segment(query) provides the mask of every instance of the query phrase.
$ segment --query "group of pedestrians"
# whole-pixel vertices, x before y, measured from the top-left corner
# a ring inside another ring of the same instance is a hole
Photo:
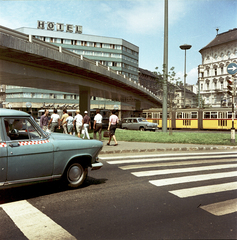
[[[61,118],[57,112],[57,108],[52,115],[50,120],[48,120],[49,116],[49,111],[45,110],[44,114],[40,117],[40,127],[46,132],[49,128],[51,132],[55,132],[58,127],[59,130],[62,124],[63,133],[73,135],[73,129],[76,129],[77,135],[80,138],[82,133],[83,137],[83,140],[86,136],[90,140],[89,131],[91,128],[91,120],[89,116],[87,111],[84,112],[84,117],[81,115],[79,110],[76,111],[76,115],[73,119],[71,112],[67,113],[66,109],[63,110],[63,114]],[[107,144],[109,146],[111,141],[113,137],[115,143],[114,146],[118,145],[115,135],[116,126],[119,121],[117,115],[115,115],[116,111],[114,109],[109,119],[108,131],[110,132],[109,136],[109,140]],[[100,142],[102,138],[102,120],[103,118],[101,114],[99,109],[98,109],[94,118],[93,125],[93,138],[97,140],[97,134],[98,132]]]

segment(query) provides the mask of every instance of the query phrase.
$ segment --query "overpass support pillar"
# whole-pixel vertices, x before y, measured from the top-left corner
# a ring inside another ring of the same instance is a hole
[[[79,106],[80,112],[84,117],[84,111],[88,111],[88,115],[90,115],[90,88],[81,88],[80,86],[79,91]]]
[[[135,110],[136,112],[140,112],[141,110],[141,101],[137,100],[136,99],[135,106]]]

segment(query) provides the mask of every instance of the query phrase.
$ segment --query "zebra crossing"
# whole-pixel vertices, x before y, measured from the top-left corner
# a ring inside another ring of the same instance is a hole
[[[169,193],[181,198],[197,197],[202,195],[220,193],[237,190],[237,154],[234,152],[201,152],[203,153],[169,154],[159,154],[159,156],[151,155],[123,156],[113,157],[113,159],[106,157],[100,158],[110,164],[117,165],[121,170],[128,171],[134,176],[140,178],[146,178],[149,183],[157,187],[167,186]],[[227,199],[221,202],[216,202],[213,198],[213,203],[208,205],[202,206],[200,208],[214,215],[220,216],[237,212],[237,198],[232,199]],[[183,187],[182,183],[186,186],[193,183],[199,184],[198,186],[192,187]]]

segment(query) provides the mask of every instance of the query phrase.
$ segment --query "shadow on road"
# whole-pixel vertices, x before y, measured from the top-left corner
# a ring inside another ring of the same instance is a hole
[[[66,191],[75,190],[75,189],[71,189],[63,184],[62,183],[61,181],[54,181],[52,182],[47,182],[34,184],[30,185],[11,188],[4,189],[0,189],[0,204],[29,199],[42,196],[47,195],[53,194]],[[79,189],[86,188],[92,185],[96,185],[105,183],[108,179],[96,179],[88,176],[83,185],[76,189]]]

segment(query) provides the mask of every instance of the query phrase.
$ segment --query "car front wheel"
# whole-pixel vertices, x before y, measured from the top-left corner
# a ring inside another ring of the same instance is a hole
[[[139,129],[140,131],[144,131],[145,130],[144,127],[140,127]]]
[[[83,184],[87,176],[88,170],[88,168],[83,168],[83,166],[81,164],[77,163],[72,163],[72,164],[68,166],[65,176],[66,180],[68,186],[72,188],[76,188]]]

